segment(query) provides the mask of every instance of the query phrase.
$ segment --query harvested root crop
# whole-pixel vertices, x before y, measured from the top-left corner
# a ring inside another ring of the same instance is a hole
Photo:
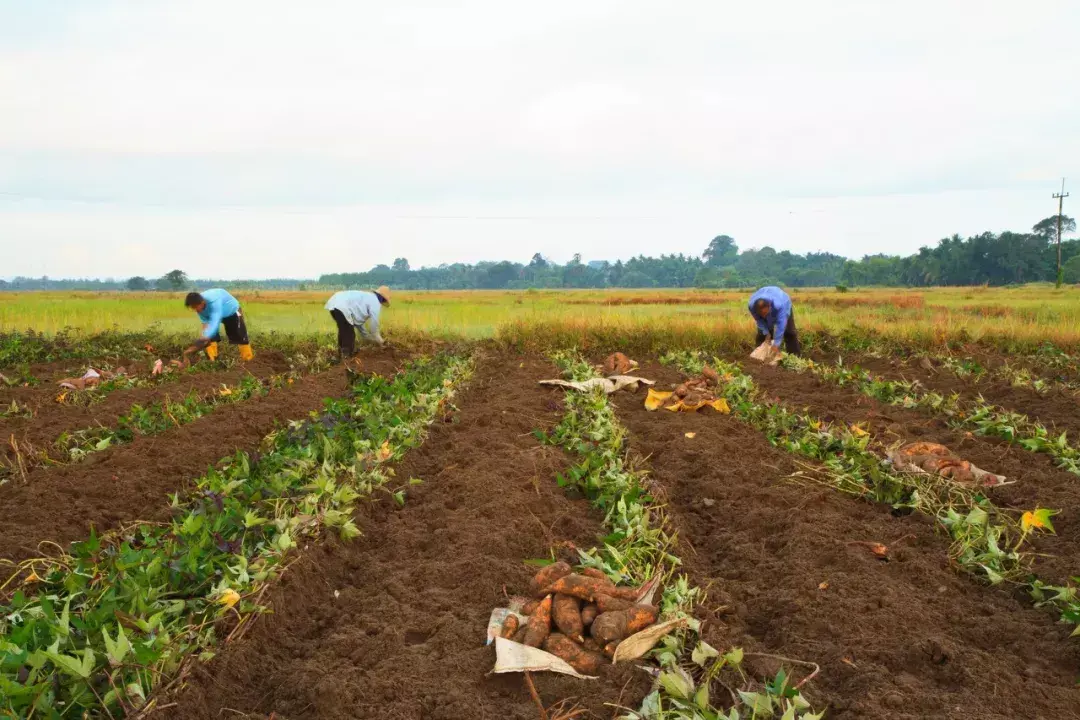
[[[624,354],[620,352],[615,352],[607,357],[600,368],[605,375],[621,375],[637,368],[638,363],[632,360]]]
[[[605,658],[602,654],[588,650],[582,645],[560,633],[551,633],[544,644],[543,649],[551,654],[564,660],[579,672],[589,675],[595,675],[606,662]]]
[[[524,644],[533,647],[541,647],[550,633],[551,625],[551,615],[553,599],[551,595],[547,595],[531,616],[526,626],[527,630],[524,640]]]
[[[500,631],[500,636],[507,639],[511,639],[516,633],[518,631],[520,622],[517,616],[510,614],[505,620]]]
[[[921,441],[906,444],[890,452],[889,459],[896,468],[903,471],[923,472],[938,475],[958,483],[988,486],[996,486],[1004,483],[1005,477],[982,470],[957,456],[946,446],[932,442]]]
[[[581,614],[582,623],[586,627],[590,626],[599,613],[599,607],[594,603],[586,603],[582,609]]]
[[[567,562],[559,561],[546,566],[536,573],[529,585],[529,593],[535,597],[542,597],[547,594],[546,588],[564,576],[571,574],[573,571],[571,567]]]
[[[568,595],[556,594],[553,601],[552,614],[555,627],[565,636],[579,643],[583,641],[584,625],[581,614],[581,607],[582,601],[578,598]]]

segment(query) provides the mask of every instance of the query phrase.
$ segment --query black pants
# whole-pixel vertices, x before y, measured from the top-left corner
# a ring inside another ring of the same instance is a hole
[[[240,345],[245,345],[249,344],[248,332],[242,314],[242,310],[238,310],[235,314],[222,319],[222,324],[225,328],[226,335],[230,343]],[[220,327],[210,339],[212,342],[221,342]]]
[[[797,356],[801,354],[801,343],[799,339],[794,317],[793,309],[788,318],[787,324],[783,335],[786,352]],[[756,334],[755,347],[761,345],[765,340],[767,335],[759,331]],[[775,332],[775,326],[773,326],[772,331]]]
[[[340,310],[334,309],[329,312],[336,323],[338,331],[338,342],[339,352],[341,356],[346,358],[355,355],[355,327],[349,322]]]

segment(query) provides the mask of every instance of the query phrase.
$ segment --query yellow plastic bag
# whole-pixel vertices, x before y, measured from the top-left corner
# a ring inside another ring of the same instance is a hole
[[[723,414],[730,414],[730,408],[726,400],[722,398],[701,401],[694,403],[687,403],[682,400],[678,400],[670,405],[667,404],[672,396],[672,392],[656,391],[650,387],[645,402],[645,408],[649,411],[655,411],[661,408],[675,412],[693,412],[707,406]]]

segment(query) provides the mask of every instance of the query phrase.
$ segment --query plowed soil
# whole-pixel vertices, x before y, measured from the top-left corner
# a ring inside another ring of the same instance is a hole
[[[1003,590],[985,586],[949,568],[946,541],[936,533],[930,521],[919,516],[895,517],[888,509],[845,496],[830,488],[795,484],[782,478],[798,470],[794,457],[771,446],[759,432],[733,418],[705,410],[695,413],[645,412],[642,395],[617,394],[620,420],[630,429],[631,449],[648,458],[653,478],[668,490],[670,511],[683,545],[681,554],[693,579],[710,589],[710,607],[727,606],[706,636],[718,644],[741,644],[748,653],[766,653],[820,663],[822,673],[804,689],[817,706],[829,705],[828,717],[893,720],[932,718],[1075,718],[1080,692],[1074,686],[1080,651],[1054,616]],[[817,394],[795,388],[807,381],[767,369],[757,375],[765,387],[797,405],[816,404]],[[670,385],[681,377],[670,369],[647,363],[640,374]],[[775,673],[775,661],[748,655],[747,665],[759,673]],[[890,544],[890,561],[878,560],[861,542]],[[843,396],[829,406],[854,406],[854,397]]]
[[[324,397],[340,396],[346,389],[345,371],[340,366],[329,371],[297,380],[295,384],[237,404],[219,406],[213,413],[163,434],[137,437],[133,442],[92,454],[83,461],[68,465],[38,468],[29,472],[25,481],[17,478],[0,487],[0,507],[5,508],[4,525],[0,534],[0,558],[17,561],[42,554],[37,545],[46,539],[62,545],[86,537],[92,527],[99,532],[136,520],[161,520],[169,518],[168,494],[184,490],[185,481],[196,478],[221,459],[239,450],[252,449],[277,425],[306,416],[309,411],[320,409]],[[363,372],[392,373],[402,359],[386,353],[364,356]]]
[[[119,417],[129,412],[133,404],[146,405],[165,398],[182,399],[192,390],[203,392],[217,388],[224,384],[233,385],[249,374],[261,379],[289,370],[289,362],[280,352],[265,352],[258,355],[255,360],[240,367],[219,372],[204,372],[188,375],[150,387],[115,390],[105,395],[100,402],[87,406],[68,405],[54,402],[59,390],[54,383],[44,387],[20,388],[15,391],[19,403],[30,407],[34,412],[33,417],[0,420],[0,438],[6,440],[13,436],[20,443],[35,448],[48,448],[63,433],[98,426],[114,427]],[[9,443],[2,449],[10,458],[13,452]]]
[[[504,357],[483,362],[457,403],[461,409],[452,423],[436,425],[424,445],[411,453],[396,474],[399,479],[420,478],[424,484],[409,488],[406,504],[399,508],[384,496],[363,509],[358,520],[364,536],[347,544],[332,540],[307,550],[269,597],[274,614],[259,619],[250,632],[206,666],[199,666],[173,706],[162,710],[159,717],[216,720],[226,708],[249,717],[441,720],[534,720],[538,715],[519,674],[486,677],[494,662],[494,650],[482,644],[491,608],[505,604],[503,590],[521,592],[532,572],[523,559],[542,557],[561,540],[587,547],[595,544],[602,519],[590,513],[586,501],[567,498],[553,479],[569,462],[559,449],[539,445],[530,431],[559,421],[561,394],[538,388],[536,381],[556,371],[535,359]],[[606,668],[600,681],[584,681],[542,673],[534,678],[546,706],[567,697],[576,697],[599,718],[613,716],[605,701],[636,706],[649,688],[648,676],[630,667]]]
[[[1075,441],[1080,435],[1080,399],[1065,392],[1053,391],[1043,394],[1030,389],[1013,387],[1009,382],[987,378],[977,381],[960,378],[946,369],[938,368],[932,372],[920,366],[917,360],[887,359],[859,356],[844,358],[845,363],[859,366],[888,379],[917,380],[927,388],[943,394],[958,393],[965,397],[973,399],[980,395],[989,403],[1027,415],[1059,433],[1066,430]]]
[[[1044,507],[1062,511],[1054,520],[1057,535],[1041,534],[1032,538],[1031,547],[1037,554],[1033,569],[1046,582],[1063,583],[1080,572],[1080,477],[1055,467],[1047,454],[1029,452],[1018,446],[993,438],[975,435],[950,428],[941,417],[882,404],[849,387],[840,387],[809,374],[768,367],[750,361],[742,365],[767,394],[797,408],[808,408],[816,417],[848,424],[861,423],[885,443],[924,440],[944,444],[982,469],[1005,475],[1016,484],[991,489],[988,493],[995,504],[1020,510]]]

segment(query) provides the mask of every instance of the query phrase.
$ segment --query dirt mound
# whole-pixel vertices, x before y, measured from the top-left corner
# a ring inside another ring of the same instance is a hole
[[[845,363],[852,365],[857,364],[865,369],[890,379],[915,379],[931,390],[945,395],[957,393],[972,400],[981,395],[988,403],[1026,414],[1059,433],[1066,430],[1074,441],[1080,434],[1080,400],[1072,395],[1053,391],[1043,394],[1027,388],[1015,387],[1003,380],[986,378],[977,381],[962,379],[946,369],[937,369],[934,373],[921,366],[917,360],[908,361],[883,359],[861,356],[845,358]]]
[[[161,520],[169,517],[168,494],[183,489],[185,481],[199,476],[220,459],[240,449],[253,449],[277,424],[307,416],[308,411],[320,408],[324,397],[340,396],[346,390],[345,373],[338,367],[327,372],[298,380],[295,384],[237,404],[220,406],[208,416],[162,434],[138,437],[131,443],[96,453],[77,464],[33,469],[25,481],[15,479],[0,487],[0,507],[19,509],[6,515],[0,538],[0,558],[19,560],[40,554],[37,545],[45,539],[63,544],[86,537],[91,527],[101,530],[112,528],[123,522],[139,520]],[[370,357],[363,368],[368,372],[393,373],[397,361]]]
[[[812,375],[747,363],[743,367],[755,380],[767,395],[779,398],[794,408],[808,407],[813,414],[825,420],[862,424],[885,440],[926,441],[943,444],[985,470],[1003,475],[1016,484],[990,489],[987,493],[996,505],[1027,511],[1039,507],[1061,510],[1054,520],[1057,535],[1043,534],[1030,538],[1030,546],[1037,554],[1033,569],[1045,582],[1064,583],[1077,574],[1077,560],[1080,556],[1080,477],[1055,467],[1047,454],[1030,452],[1002,440],[970,434],[950,428],[941,417],[881,404],[854,389],[825,382]]]
[[[171,718],[219,718],[223,707],[254,715],[275,713],[288,718],[350,718],[458,720],[462,718],[536,719],[537,714],[519,675],[484,677],[494,664],[494,649],[482,645],[491,608],[506,603],[502,587],[524,587],[533,573],[521,560],[545,556],[550,546],[565,539],[586,547],[595,543],[601,520],[590,513],[584,500],[569,500],[554,483],[554,475],[568,463],[559,449],[539,446],[530,431],[558,421],[558,407],[550,404],[552,392],[536,386],[536,379],[553,376],[553,368],[535,360],[516,357],[483,363],[457,405],[462,409],[452,423],[437,425],[424,445],[410,453],[396,474],[401,482],[415,476],[425,482],[409,489],[406,505],[399,509],[385,496],[365,509],[358,521],[365,535],[349,544],[330,541],[309,550],[269,596],[274,614],[259,619],[247,635],[193,675],[189,686],[163,714]],[[605,701],[636,705],[648,690],[648,677],[633,668],[607,668],[601,680],[592,682],[541,674],[534,677],[545,704],[575,696],[601,718],[613,715]]]
[[[804,692],[835,719],[1072,717],[1080,697],[1073,683],[1080,652],[1068,638],[1069,628],[1026,601],[957,573],[947,566],[947,544],[925,517],[894,517],[886,507],[870,505],[827,488],[794,485],[781,479],[798,469],[794,457],[769,445],[762,434],[729,415],[682,413],[660,416],[647,412],[633,396],[614,396],[621,421],[629,427],[632,450],[649,457],[653,478],[668,490],[670,511],[681,541],[694,550],[682,553],[688,571],[708,592],[719,621],[706,627],[707,638],[718,647],[739,643],[747,650],[819,662],[821,673]],[[871,541],[891,544],[910,533],[915,536],[893,546],[887,563],[856,542]],[[673,370],[650,364],[641,373],[662,383],[678,381]],[[747,665],[762,674],[775,673],[775,661],[747,656]],[[810,398],[783,387],[780,394],[801,407]],[[783,371],[762,368],[770,377]]]

